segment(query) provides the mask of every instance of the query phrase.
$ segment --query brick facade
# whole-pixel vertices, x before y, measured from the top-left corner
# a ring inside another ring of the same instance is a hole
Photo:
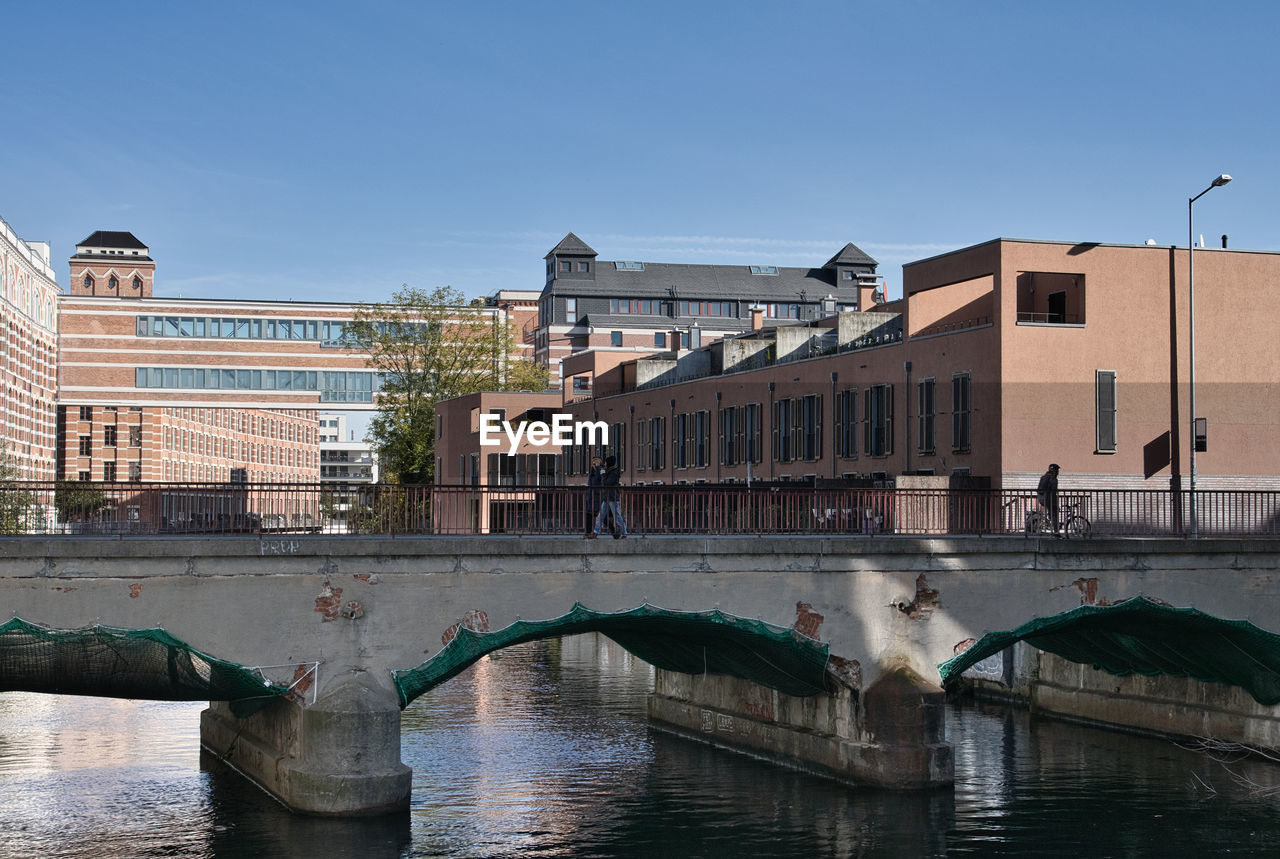
[[[22,241],[7,223],[0,219],[0,438],[4,443],[4,456],[14,466],[18,479],[45,480],[53,478],[55,467],[55,404],[58,358],[57,322],[58,316],[57,296],[58,288],[50,263],[48,244]]]

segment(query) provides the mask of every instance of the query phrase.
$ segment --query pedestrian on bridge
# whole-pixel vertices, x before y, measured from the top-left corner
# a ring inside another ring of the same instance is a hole
[[[588,489],[585,496],[584,515],[584,529],[587,535],[591,535],[593,523],[600,510],[602,501],[601,487],[605,472],[601,458],[597,456],[591,458],[587,484]]]
[[[627,537],[627,528],[620,509],[620,485],[621,477],[616,456],[610,455],[605,462],[605,472],[601,482],[603,498],[592,532],[586,535],[587,540],[598,537],[605,520],[612,516],[613,521],[613,535],[616,540]]]
[[[1058,477],[1060,469],[1057,463],[1049,464],[1048,470],[1040,477],[1037,489],[1037,499],[1039,504],[1047,513],[1052,531],[1056,534],[1058,530],[1058,512],[1059,508],[1058,489]]]

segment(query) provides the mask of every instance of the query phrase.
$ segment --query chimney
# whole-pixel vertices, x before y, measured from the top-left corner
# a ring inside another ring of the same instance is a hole
[[[763,329],[764,308],[758,305],[754,305],[750,308],[751,316],[751,329],[755,332]]]
[[[1228,235],[1224,233],[1221,237],[1222,246],[1223,250],[1228,248]]]

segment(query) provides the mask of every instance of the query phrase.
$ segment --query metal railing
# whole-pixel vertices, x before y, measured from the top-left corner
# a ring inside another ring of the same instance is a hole
[[[366,534],[381,535],[440,534],[583,534],[594,522],[601,490],[577,486],[413,486],[397,485],[15,482],[0,484],[0,535]],[[636,534],[708,534],[1023,535],[1028,513],[1039,508],[1033,490],[818,488],[796,484],[732,485],[622,487],[618,492],[629,531]],[[1073,506],[1090,521],[1093,536],[1183,536],[1190,530],[1189,493],[1157,490],[1063,490],[1059,504]],[[1199,530],[1202,536],[1280,536],[1280,491],[1197,491]]]

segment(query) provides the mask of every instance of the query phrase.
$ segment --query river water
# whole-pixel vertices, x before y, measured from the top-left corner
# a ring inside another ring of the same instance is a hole
[[[1020,711],[965,703],[948,710],[948,734],[956,749],[956,789],[926,794],[896,794],[849,788],[651,730],[643,714],[652,670],[606,640],[594,635],[524,644],[492,656],[410,705],[403,715],[403,760],[415,770],[410,814],[365,821],[318,820],[293,816],[197,748],[200,705],[0,693],[0,857],[106,857],[697,856],[1113,856],[1280,855],[1280,766],[1256,761],[1223,762],[1165,741],[1040,720]]]

